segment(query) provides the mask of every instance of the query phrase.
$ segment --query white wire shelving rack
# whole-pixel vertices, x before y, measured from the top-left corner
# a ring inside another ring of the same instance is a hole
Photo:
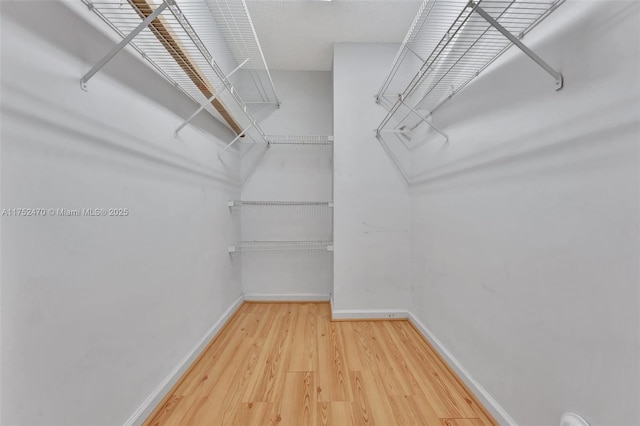
[[[332,146],[333,142],[333,136],[300,136],[278,135],[268,135],[267,138],[271,145],[292,145],[315,146]]]
[[[332,201],[320,200],[229,200],[227,204],[230,209],[237,208],[261,214],[267,212],[266,216],[289,220],[302,219],[307,222],[312,222],[316,225],[324,226],[328,225],[332,230],[332,212],[334,205]],[[229,253],[253,251],[303,251],[316,250],[333,252],[333,245],[332,241],[312,241],[298,240],[280,241],[242,241],[233,246],[229,246]],[[277,147],[291,146],[307,150],[333,148],[333,136],[309,135],[266,135],[267,145],[265,149],[253,163],[248,174],[249,177],[257,167],[267,150]],[[245,154],[256,144],[242,141],[241,145],[250,145]],[[319,238],[333,238],[329,236],[323,236]],[[326,220],[328,214],[330,221]]]
[[[375,98],[377,102],[389,111],[376,130],[376,134],[379,138],[383,132],[390,132],[410,137],[412,131],[424,122],[448,141],[447,134],[430,121],[431,114],[462,89],[510,47],[514,45],[520,49],[554,79],[556,91],[564,85],[562,75],[520,41],[536,25],[562,4],[563,0],[424,0],[393,62],[392,67]]]
[[[333,136],[300,135],[266,135],[265,138],[268,143],[267,147],[290,146],[316,148],[330,148],[333,144]],[[242,145],[249,145],[253,146],[255,141],[248,142],[242,141]]]
[[[247,85],[254,89],[245,98],[252,99],[246,103],[251,105],[260,104],[273,104],[279,107],[280,102],[245,0],[177,0],[187,12],[195,7],[194,15],[207,17],[206,13],[200,13],[201,5],[204,1],[214,19],[218,30],[210,34],[214,39],[221,34],[237,64],[248,59],[247,64],[241,69],[240,74],[246,74]],[[201,33],[211,33],[211,22],[205,21],[203,27],[197,29]]]
[[[271,200],[267,201],[257,200],[228,200],[228,207],[256,206],[293,206],[316,207],[324,207],[333,208],[333,202],[327,201],[283,201]]]
[[[332,252],[333,250],[333,243],[330,241],[242,241],[237,244],[228,247],[228,253],[259,251],[305,251],[318,250]]]
[[[333,136],[319,135],[264,135],[264,139],[267,143],[263,150],[256,154],[257,158],[254,160],[242,179],[243,184],[250,178],[259,165],[270,148],[277,148],[286,149],[287,146],[293,149],[299,149],[310,152],[315,151],[321,151],[326,153],[327,149],[331,150],[333,145]],[[243,148],[242,158],[249,157],[248,155],[254,146],[258,144],[265,145],[253,139],[250,141],[239,141]]]
[[[235,132],[236,137],[219,152],[219,157],[245,136],[268,145],[266,137],[245,101],[231,81],[232,75],[246,71],[254,82],[259,77],[261,97],[265,102],[279,103],[244,0],[183,0],[184,11],[175,0],[82,0],[88,7],[123,39],[81,78],[81,87],[85,90],[90,79],[96,74],[117,54],[128,45],[136,51],[161,75],[200,106],[195,112],[176,128],[175,136],[204,109]],[[203,35],[202,39],[191,22],[191,16]],[[234,39],[228,30],[233,26],[238,32]],[[259,73],[265,74],[269,84],[268,91],[264,79]],[[226,72],[217,61],[218,57],[222,61]],[[237,48],[240,43],[245,50]],[[210,49],[215,50],[215,58]]]

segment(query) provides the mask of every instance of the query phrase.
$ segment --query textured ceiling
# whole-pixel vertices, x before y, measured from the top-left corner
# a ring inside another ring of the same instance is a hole
[[[280,70],[328,70],[332,69],[333,43],[342,42],[402,42],[416,14],[421,2],[410,0],[348,0],[318,1],[248,0],[247,4],[269,68]]]

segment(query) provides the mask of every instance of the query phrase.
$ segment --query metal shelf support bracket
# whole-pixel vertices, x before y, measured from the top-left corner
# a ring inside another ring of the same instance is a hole
[[[556,92],[557,91],[563,88],[563,77],[561,73],[557,71],[539,56],[520,41],[519,38],[512,34],[479,6],[472,1],[469,3],[469,7],[474,7],[474,11],[478,14],[516,46],[541,67],[555,79]]]
[[[438,127],[421,115],[419,112],[409,105],[408,105],[402,100],[401,99],[401,103],[406,107],[421,120],[438,133],[443,137],[445,138],[445,142],[448,143],[449,139],[448,135]]]
[[[214,94],[204,103],[188,118],[174,131],[174,137],[177,137],[179,132],[199,114],[203,110],[209,105],[220,95],[229,87],[225,86],[220,90],[216,90]],[[228,74],[226,76],[227,79],[244,66],[248,62],[250,58],[248,58],[244,61]]]
[[[82,77],[80,83],[82,90],[87,91],[87,82],[98,72],[117,54],[128,44],[145,28],[152,22],[169,6],[174,4],[176,0],[164,0],[161,4],[128,35],[109,52],[89,71]]]
[[[222,154],[228,150],[233,145],[242,137],[244,136],[249,129],[255,125],[255,122],[253,122],[233,139],[229,144],[225,146],[225,148],[221,150],[218,154],[218,158],[221,158]]]
[[[426,59],[422,58],[418,53],[407,44],[406,47],[409,51],[415,55],[422,63],[426,62]]]

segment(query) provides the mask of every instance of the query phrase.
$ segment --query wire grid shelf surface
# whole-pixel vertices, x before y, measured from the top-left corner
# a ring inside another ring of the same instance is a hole
[[[174,1],[148,0],[81,0],[120,36],[124,38],[132,32],[163,3],[168,5],[151,24],[141,30],[129,44],[165,78],[199,105],[207,104],[205,109],[237,133],[251,126],[256,127],[255,121],[246,105],[190,22],[182,9]],[[216,100],[210,104],[207,100],[218,93]],[[221,52],[220,57],[230,57]],[[262,134],[258,127],[258,133]]]
[[[320,206],[331,207],[334,203],[327,201],[285,201],[271,200],[267,201],[253,200],[230,200],[230,206]]]
[[[480,7],[515,37],[521,38],[565,0],[479,0],[475,3],[459,0],[425,0],[394,60],[392,67],[377,96],[381,104],[390,110],[392,116],[402,104],[410,110],[431,113],[464,87],[513,44],[476,11],[476,7]],[[409,112],[403,117],[396,117],[399,126],[413,112]]]
[[[229,247],[229,252],[267,251],[281,251],[304,250],[320,250],[331,251],[333,244],[331,241],[242,241],[237,244]]]
[[[253,88],[252,93],[258,96],[251,99],[255,103],[270,103],[279,104],[279,100],[250,15],[245,0],[176,0],[184,7],[198,7],[204,1],[215,21],[217,29],[213,36],[221,35],[237,63],[241,63],[248,59],[241,75],[245,77],[246,83]],[[201,31],[207,31],[206,27]]]
[[[314,145],[327,146],[331,146],[333,142],[333,136],[301,136],[279,135],[267,135],[266,137],[268,141],[271,145],[305,145],[310,146]]]

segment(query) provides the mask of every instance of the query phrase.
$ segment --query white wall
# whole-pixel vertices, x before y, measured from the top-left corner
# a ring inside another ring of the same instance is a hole
[[[409,238],[409,198],[406,186],[375,137],[374,130],[382,119],[385,111],[374,103],[374,96],[383,80],[399,46],[392,44],[361,44],[345,43],[334,45],[334,243],[334,310],[406,308],[409,304],[408,280]]]
[[[86,19],[104,26],[81,3],[2,1],[2,208],[129,208],[128,217],[2,217],[2,424],[39,425],[112,425],[124,423],[135,410],[241,294],[239,270],[226,251],[227,245],[239,237],[239,226],[230,216],[225,200],[239,196],[238,163],[230,159],[228,170],[220,165],[215,152],[223,145],[212,134],[226,140],[233,136],[205,115],[183,131],[179,140],[173,140],[172,130],[197,107],[132,54],[123,52],[89,82],[89,93],[81,92],[78,79],[114,44]]]
[[[450,134],[450,144],[444,145],[436,135],[414,152],[413,171],[419,183],[411,189],[411,290],[414,312],[520,425],[556,425],[565,409],[580,412],[594,425],[640,425],[639,316],[639,155],[640,67],[638,50],[640,3],[621,1],[593,2],[568,1],[523,40],[565,75],[565,87],[558,93],[553,91],[553,80],[519,51],[513,49],[434,115],[434,122]],[[339,261],[339,232],[336,232],[336,265]],[[336,225],[338,221],[339,199],[336,195]]]
[[[333,135],[333,112],[332,74],[328,71],[283,71],[273,70],[271,73],[278,96],[281,101],[281,107],[260,125],[267,134],[304,135]]]
[[[253,200],[332,201],[332,146],[319,146],[273,145],[260,160],[253,173],[249,173],[257,158],[250,152],[243,161],[244,173],[249,175],[242,189],[242,200]],[[332,254],[325,251],[283,251],[279,252],[250,252],[233,255],[242,257],[242,273],[243,291],[248,294],[291,295],[328,295],[331,290],[332,278]],[[273,71],[272,75],[282,106],[260,124],[267,135],[332,135],[332,77],[330,72],[294,71]],[[246,206],[241,209],[242,240],[299,240],[332,241],[332,209],[324,207],[288,206]],[[257,145],[254,152],[260,152]]]

